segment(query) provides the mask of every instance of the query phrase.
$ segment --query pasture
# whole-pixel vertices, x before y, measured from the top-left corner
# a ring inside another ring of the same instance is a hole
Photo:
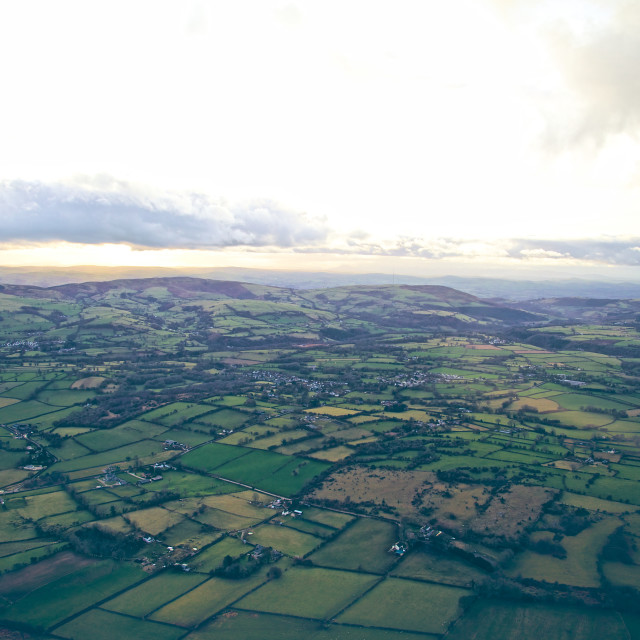
[[[374,584],[379,579],[375,576],[323,568],[292,568],[282,574],[280,579],[268,582],[259,589],[249,594],[234,605],[237,608],[246,610],[299,616],[317,619],[331,618]]]
[[[207,578],[202,575],[173,571],[169,569],[159,573],[101,605],[103,609],[138,617],[142,617],[199,585]]]
[[[444,633],[450,624],[461,612],[459,605],[460,598],[471,593],[469,590],[456,587],[418,582],[399,578],[388,578],[377,585],[337,618],[338,622],[438,634]]]
[[[267,568],[263,567],[259,572],[246,579],[236,580],[227,580],[219,578],[211,578],[180,597],[170,602],[163,607],[150,614],[149,619],[186,627],[193,627],[201,623],[254,589],[259,585],[264,582]]]
[[[543,638],[552,638],[556,640],[600,640],[604,637],[619,639],[630,638],[625,624],[621,616],[617,612],[592,610],[587,613],[582,609],[543,604],[530,604],[479,600],[455,625],[448,635],[449,640],[484,640],[488,638],[495,640],[539,640]]]
[[[363,518],[358,520],[346,529],[336,538],[325,545],[310,557],[316,565],[342,568],[381,574],[388,570],[398,558],[388,551],[392,544],[397,540],[398,530],[396,525],[391,523],[372,519]]]
[[[56,635],[71,640],[84,640],[89,637],[93,640],[112,640],[113,636],[135,640],[177,640],[184,635],[184,630],[177,627],[172,627],[144,620],[127,617],[98,609],[93,609],[56,629]]]

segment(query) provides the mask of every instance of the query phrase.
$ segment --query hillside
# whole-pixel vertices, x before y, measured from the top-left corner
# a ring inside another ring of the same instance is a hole
[[[104,341],[112,345],[125,342],[140,349],[165,342],[174,343],[178,334],[191,343],[206,344],[213,340],[237,343],[243,340],[292,342],[349,339],[380,334],[390,329],[407,329],[451,332],[476,328],[502,328],[538,320],[543,316],[487,301],[447,287],[423,285],[365,285],[324,289],[298,290],[244,283],[184,277],[131,279],[40,287],[24,285],[0,285],[0,293],[6,308],[3,329],[16,338],[28,338],[55,324],[57,336],[73,340],[76,345],[94,348]],[[104,331],[105,322],[114,332]]]
[[[0,283],[47,287],[64,284],[131,279],[141,279],[183,277],[242,282],[263,285],[297,289],[321,289],[360,285],[375,286],[381,284],[433,285],[450,287],[485,299],[498,299],[518,303],[522,301],[573,296],[585,298],[640,298],[640,285],[633,280],[619,280],[592,274],[574,278],[558,277],[552,273],[546,275],[547,280],[507,279],[502,277],[418,276],[404,274],[319,272],[295,270],[243,268],[235,267],[193,268],[135,267],[131,266],[115,267],[82,266],[66,267],[16,267],[0,266]]]

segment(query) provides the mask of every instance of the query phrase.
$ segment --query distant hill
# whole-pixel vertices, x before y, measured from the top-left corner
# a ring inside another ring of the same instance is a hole
[[[546,298],[522,303],[521,307],[534,313],[546,314],[551,318],[597,323],[628,322],[636,322],[640,316],[640,299],[591,298],[583,297],[564,297],[560,298]]]
[[[214,268],[112,267],[81,266],[77,267],[0,267],[0,283],[47,287],[64,284],[127,279],[178,277],[191,277],[216,280],[233,281],[297,289],[320,289],[346,286],[394,284],[447,286],[482,298],[501,299],[514,302],[546,298],[580,297],[585,298],[640,298],[640,283],[608,281],[604,279],[577,279],[517,280],[500,278],[447,276],[435,277],[421,277],[401,274],[373,273],[358,274],[239,268],[234,267]]]
[[[32,324],[41,325],[43,321],[67,324],[74,313],[90,326],[111,326],[115,332],[137,329],[160,331],[189,329],[203,336],[214,335],[220,338],[263,341],[269,337],[292,341],[343,340],[383,333],[392,329],[398,329],[452,332],[462,330],[490,330],[534,323],[547,319],[542,315],[509,305],[483,300],[470,294],[448,287],[433,285],[363,285],[313,289],[295,289],[240,282],[187,277],[156,277],[140,279],[123,279],[99,282],[71,283],[47,287],[13,284],[0,285],[0,294],[6,304],[23,314],[33,314]]]

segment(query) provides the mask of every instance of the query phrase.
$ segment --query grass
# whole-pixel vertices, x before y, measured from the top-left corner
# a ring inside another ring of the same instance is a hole
[[[251,485],[272,474],[285,465],[296,459],[291,457],[271,452],[252,449],[249,453],[241,457],[237,457],[222,465],[216,468],[216,473],[223,477]],[[235,447],[243,452],[247,450],[239,447]]]
[[[252,544],[260,544],[265,547],[270,546],[290,556],[303,556],[307,554],[321,543],[321,539],[314,536],[289,527],[269,524],[265,524],[252,530],[254,534],[249,539]]]
[[[273,512],[262,507],[249,503],[257,497],[267,499],[264,497],[249,491],[243,491],[238,493],[215,496],[208,496],[203,499],[204,504],[210,507],[230,512],[231,513],[247,517],[254,517],[260,519],[270,516]]]
[[[233,639],[252,640],[300,640],[300,638],[312,638],[318,631],[318,623],[312,621],[265,614],[259,614],[233,611],[225,615],[220,616],[189,636],[189,640],[229,640]]]
[[[552,416],[553,420],[557,420],[563,425],[573,426],[579,429],[591,427],[600,427],[612,422],[611,416],[583,411],[562,411],[560,412],[554,412]]]
[[[95,397],[95,392],[89,391],[59,390],[55,390],[47,388],[37,395],[37,400],[46,404],[52,405],[56,407],[67,407],[87,402],[91,398]]]
[[[150,579],[128,590],[102,605],[102,608],[132,616],[141,617],[160,607],[168,602],[201,584],[206,579],[203,575],[173,571],[169,569],[154,576]]]
[[[0,469],[5,470],[9,470],[15,467],[20,464],[26,464],[25,460],[26,460],[25,452],[21,451],[13,452],[15,451],[8,451],[0,450]]]
[[[617,612],[588,609],[579,609],[543,604],[524,604],[491,600],[478,602],[456,624],[447,636],[448,640],[485,640],[489,638],[493,640],[538,640],[542,638],[553,638],[553,640],[600,640],[605,637],[614,640],[629,640],[629,636],[622,617]]]
[[[285,522],[285,526],[306,533],[322,538],[328,538],[333,536],[336,532],[336,530],[330,527],[316,523],[298,517],[296,518],[286,518]]]
[[[16,553],[19,553],[51,544],[39,539],[15,542],[6,542],[0,543],[0,559]]]
[[[263,478],[257,485],[260,489],[288,497],[297,493],[309,482],[318,475],[326,470],[331,465],[321,461],[312,461],[289,456],[289,462],[270,475]]]
[[[178,523],[184,518],[179,514],[160,507],[152,507],[152,508],[126,513],[127,518],[139,529],[153,536],[155,536]]]
[[[303,518],[315,522],[337,529],[341,529],[353,520],[354,516],[338,512],[310,507],[303,510]]]
[[[76,441],[88,448],[95,451],[102,451],[115,448],[133,443],[145,439],[155,437],[166,431],[166,427],[153,424],[145,421],[134,420],[125,423],[115,428],[106,430],[97,430],[77,437]]]
[[[459,614],[459,601],[461,597],[470,594],[468,590],[450,586],[423,583],[398,578],[387,578],[338,617],[336,621],[346,623],[431,633],[444,633],[451,621]]]
[[[84,640],[89,637],[93,640],[111,640],[115,637],[126,638],[133,640],[177,640],[185,634],[183,629],[160,624],[154,622],[134,619],[99,609],[94,609],[74,619],[56,630],[56,635],[71,640]]]
[[[387,551],[397,539],[398,532],[396,525],[382,521],[370,519],[360,519],[310,557],[316,565],[382,573],[389,569],[397,557]]]
[[[81,470],[118,463],[125,465],[128,461],[132,460],[137,456],[141,458],[153,456],[163,451],[163,445],[157,441],[149,440],[143,440],[138,442],[99,453],[84,456],[56,464],[48,469],[63,472]]]
[[[416,549],[409,554],[392,570],[392,575],[409,578],[419,579],[456,586],[469,586],[472,581],[480,579],[487,575],[484,571],[452,555],[437,555],[425,550]]]
[[[145,485],[148,491],[158,491],[169,490],[179,493],[183,498],[194,496],[231,493],[236,491],[238,486],[215,479],[202,476],[187,472],[173,470],[163,472],[163,479],[155,482],[150,485]],[[129,475],[128,477],[133,480]]]
[[[587,509],[593,511],[601,511],[614,514],[622,513],[633,508],[626,504],[598,498],[591,496],[587,496],[576,494],[569,492],[563,492],[559,500],[561,503],[580,508]]]
[[[280,579],[271,581],[248,595],[236,604],[237,608],[258,611],[300,616],[317,619],[325,619],[333,616],[375,583],[377,577],[355,573],[322,568],[292,568],[284,573]]]
[[[294,442],[298,440],[304,439],[309,437],[310,433],[304,430],[293,430],[291,431],[285,431],[269,436],[257,439],[247,446],[254,448],[265,450],[270,448],[279,446]],[[237,435],[244,432],[236,432],[230,436]]]
[[[213,409],[209,406],[182,402],[175,402],[143,414],[140,419],[153,422],[158,421],[168,426],[173,426],[178,423],[195,417],[211,411]]]
[[[23,623],[38,627],[47,628],[62,621],[98,601],[135,583],[143,578],[145,574],[136,566],[128,564],[118,564],[108,559],[82,568],[30,592],[10,605],[0,608],[0,618]]]
[[[6,557],[0,558],[0,573],[13,570],[13,569],[22,565],[33,564],[51,555],[64,549],[69,545],[63,542],[61,543],[47,544],[43,546],[11,555]]]
[[[251,451],[243,448],[224,444],[213,443],[205,445],[187,453],[180,458],[183,465],[204,471],[211,471],[222,465],[239,457],[248,455]]]
[[[233,610],[217,618],[188,636],[188,640],[299,640],[303,638],[310,640],[436,640],[437,636],[370,629],[365,631],[361,628],[332,624],[326,628],[321,628],[316,621],[278,615]]]
[[[192,627],[199,624],[262,583],[265,579],[267,568],[263,567],[259,572],[248,578],[239,580],[226,580],[219,578],[212,578],[177,599],[172,601],[149,616],[150,619],[179,625],[185,627]]]
[[[541,398],[525,397],[527,398],[520,399],[510,404],[508,409],[515,411],[527,406],[536,408],[540,412],[547,412],[559,410],[559,405],[553,400],[545,398]]]
[[[173,526],[163,532],[162,536],[163,542],[174,547],[183,544],[193,548],[199,549],[211,543],[221,536],[220,532],[215,531],[211,531],[206,527],[196,522],[186,519]]]
[[[526,551],[516,557],[513,566],[507,571],[511,575],[521,575],[522,577],[583,587],[600,587],[600,579],[597,567],[597,556],[607,538],[621,523],[618,518],[610,517],[593,524],[589,527],[575,536],[567,536],[562,539],[562,546],[567,550],[567,558],[561,559]]]
[[[247,421],[250,416],[245,413],[231,409],[221,409],[221,410],[198,417],[196,422],[206,425],[208,428],[214,426],[227,429],[236,429]]]
[[[619,563],[620,562],[611,562],[603,564],[603,572],[606,578],[612,583],[618,586],[627,586],[640,590],[640,566],[636,565]]]
[[[77,505],[75,501],[64,491],[57,491],[41,495],[29,496],[25,498],[26,506],[16,510],[22,517],[37,520],[47,516],[68,512],[76,509]]]
[[[554,401],[561,405],[564,409],[571,410],[578,410],[584,407],[595,407],[599,409],[609,409],[624,410],[629,408],[627,405],[611,400],[592,395],[571,393],[554,396]]]
[[[237,538],[229,536],[223,538],[205,550],[197,554],[189,563],[193,568],[200,572],[208,572],[213,570],[221,565],[225,556],[229,556],[237,558],[251,551],[251,547],[244,544]]]
[[[205,508],[203,512],[193,516],[200,522],[212,526],[219,530],[231,531],[249,528],[259,522],[259,518],[241,516],[216,509]]]
[[[27,400],[25,401],[0,408],[0,423],[8,424],[32,419],[58,410],[59,408],[44,404],[36,400]]]

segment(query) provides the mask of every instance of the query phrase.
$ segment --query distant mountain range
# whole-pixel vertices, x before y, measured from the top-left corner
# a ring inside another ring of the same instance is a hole
[[[502,303],[481,299],[465,292],[438,285],[361,285],[315,289],[298,289],[257,284],[187,277],[161,277],[63,284],[49,287],[20,284],[0,284],[0,292],[6,307],[38,316],[31,320],[39,325],[42,320],[60,322],[74,314],[89,315],[92,323],[102,323],[117,311],[119,316],[135,317],[157,329],[170,326],[180,317],[183,324],[224,335],[262,340],[266,334],[275,332],[293,339],[310,340],[322,337],[341,340],[358,336],[379,335],[392,329],[420,331],[492,330],[546,321],[547,316]]]
[[[167,277],[192,277],[217,280],[234,281],[297,289],[317,289],[356,285],[434,285],[450,287],[479,297],[514,302],[539,299],[560,298],[640,299],[640,283],[585,279],[541,280],[518,280],[482,277],[472,278],[455,276],[423,277],[377,273],[358,274],[236,268],[172,268],[150,267],[107,267],[84,266],[74,267],[0,267],[0,283],[48,287],[63,284],[110,280]]]

